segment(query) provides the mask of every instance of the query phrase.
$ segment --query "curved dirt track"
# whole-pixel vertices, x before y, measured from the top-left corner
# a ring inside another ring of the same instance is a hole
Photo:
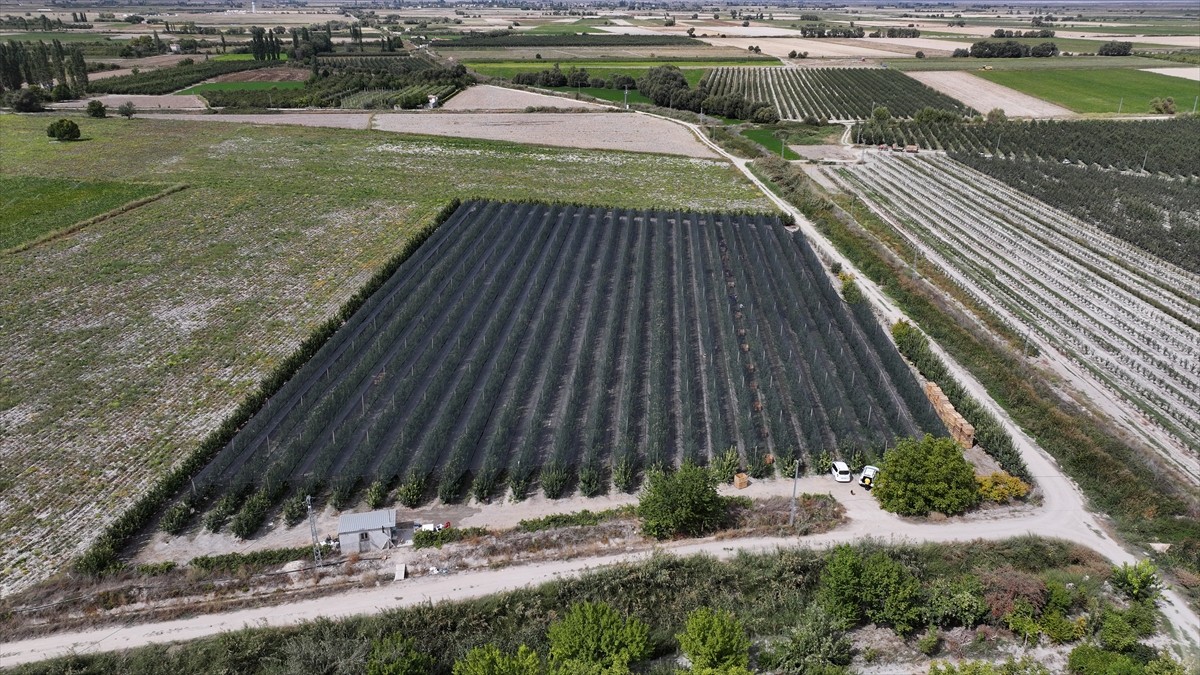
[[[1006,538],[1028,534],[1065,539],[1091,548],[1118,564],[1140,559],[1107,534],[1098,519],[1086,509],[1083,495],[1050,458],[992,401],[980,383],[935,345],[930,343],[958,380],[1006,426],[1040,488],[1043,504],[1020,515],[989,520],[980,518],[956,519],[942,523],[914,522],[881,511],[870,496],[838,494],[837,498],[847,507],[848,525],[828,533],[795,539],[700,540],[665,546],[660,549],[681,555],[700,553],[729,558],[739,551],[768,551],[792,544],[820,547],[872,537],[899,542],[948,542]],[[388,609],[444,600],[461,600],[532,585],[615,563],[645,559],[650,551],[421,578],[392,584],[385,593],[375,589],[345,593],[337,596],[170,621],[53,635],[1,645],[0,658],[5,665],[15,665],[73,652],[83,653],[126,649],[148,644],[197,638],[250,625],[288,625],[316,618],[376,613]],[[775,195],[749,170],[747,161],[734,158],[706,139],[695,125],[680,123],[693,131],[715,153],[731,161],[783,211],[794,216],[798,226],[822,254],[851,270],[855,269],[798,211]],[[1175,635],[1175,648],[1180,653],[1200,654],[1200,620],[1177,592],[1168,588],[1160,605]],[[878,287],[862,274],[857,275],[862,290],[890,323],[903,316]]]

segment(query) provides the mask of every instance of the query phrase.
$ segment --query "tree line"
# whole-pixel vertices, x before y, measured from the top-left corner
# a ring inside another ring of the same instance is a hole
[[[86,90],[88,83],[87,68],[81,47],[75,45],[66,49],[58,39],[48,45],[42,41],[32,43],[11,41],[0,45],[0,92],[20,89],[24,84],[53,90],[54,98],[69,98],[73,95],[82,95]]]

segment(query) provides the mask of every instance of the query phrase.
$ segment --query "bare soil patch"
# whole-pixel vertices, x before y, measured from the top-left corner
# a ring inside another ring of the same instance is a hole
[[[1077,114],[1065,108],[986,80],[964,71],[926,71],[905,73],[911,77],[982,112],[1000,108],[1010,117],[1039,118],[1060,118],[1077,117]]]
[[[549,95],[489,85],[478,85],[469,88],[450,99],[442,108],[443,110],[464,111],[479,110],[502,111],[521,111],[528,107],[583,108],[601,110],[607,107],[594,103],[571,100]]]
[[[1200,66],[1195,67],[1170,67],[1142,69],[1147,72],[1193,80],[1200,81]]]
[[[378,114],[374,116],[372,128],[385,131],[443,136],[464,137],[575,148],[584,148],[659,153],[704,158],[716,158],[716,154],[685,128],[668,121],[645,116],[615,113],[584,113],[570,114],[548,113],[435,113]]]
[[[290,82],[305,81],[312,75],[308,69],[283,66],[285,67],[258,69],[231,73],[217,77],[211,82]]]
[[[854,147],[837,144],[827,145],[790,145],[790,149],[806,159],[816,161],[855,161],[859,159],[859,153]]]

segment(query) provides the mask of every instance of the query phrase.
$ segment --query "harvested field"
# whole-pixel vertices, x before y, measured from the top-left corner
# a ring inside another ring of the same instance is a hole
[[[641,115],[612,113],[388,113],[374,115],[373,128],[378,130],[430,135],[475,138],[564,147],[616,150],[677,155],[702,158],[714,158],[718,155],[685,128],[671,122]]]
[[[53,104],[53,108],[74,109],[84,109],[90,100],[99,100],[108,107],[111,115],[115,115],[117,107],[126,102],[132,102],[138,111],[151,110],[204,110],[207,106],[202,99],[194,95],[128,95],[108,94],[75,101],[69,101]]]
[[[217,532],[230,517],[232,532],[246,539],[264,525],[273,506],[290,497],[327,494],[337,508],[353,507],[367,484],[376,495],[395,487],[397,501],[414,508],[436,493],[445,502],[492,499],[507,480],[516,498],[525,498],[536,478],[546,496],[557,499],[577,484],[582,494],[597,494],[634,489],[640,468],[714,463],[735,447],[738,465],[763,478],[799,458],[806,472],[816,472],[825,452],[848,460],[850,447],[874,460],[897,437],[946,432],[908,368],[865,303],[844,304],[809,244],[773,217],[470,201],[463,204],[310,359],[194,480],[199,489],[184,508],[206,510],[205,527]]]
[[[960,48],[969,49],[972,43],[928,38],[889,38],[885,37],[873,38],[858,38],[862,43],[882,49],[891,49],[902,50],[906,53],[914,53],[919,50],[923,51],[930,56],[950,56],[954,49]]]
[[[1148,72],[1198,81],[1200,81],[1200,67],[1165,67],[1163,68],[1153,68],[1141,69]]]
[[[449,100],[441,109],[451,111],[487,110],[492,111],[506,110],[511,111],[519,111],[529,107],[548,107],[603,109],[607,107],[598,104],[531,92],[511,89],[489,85],[476,85],[461,92]]]
[[[1068,109],[978,77],[966,71],[918,71],[906,73],[911,77],[936,90],[960,101],[981,112],[986,112],[996,108],[1003,109],[1008,117],[1019,118],[1061,118],[1076,117],[1077,114]]]
[[[547,68],[555,61],[563,61],[563,67],[568,67],[566,61],[577,60],[661,60],[666,61],[692,59],[745,59],[751,56],[747,50],[730,47],[722,48],[704,44],[698,44],[691,46],[649,46],[609,47],[605,48],[572,46],[549,47],[457,48],[442,47],[437,50],[440,54],[453,57],[460,62],[487,61],[529,61],[529,67],[535,69]],[[536,54],[541,54],[543,59],[536,59]]]
[[[202,441],[313,329],[331,316],[396,250],[415,228],[425,224],[453,197],[547,199],[611,204],[630,208],[767,209],[770,203],[725,162],[654,155],[566,150],[459,139],[411,138],[370,132],[221,123],[221,116],[205,116],[203,124],[186,119],[89,119],[85,131],[91,140],[47,149],[44,116],[0,115],[0,174],[55,179],[95,176],[121,182],[189,183],[190,188],[74,234],[0,259],[6,295],[0,310],[0,504],[0,593],[22,588],[64,567],[101,529]]]
[[[299,126],[321,128],[367,130],[372,116],[368,113],[304,112],[302,113],[265,114],[180,115],[158,115],[150,114],[141,116],[149,119],[187,121],[192,122],[237,123],[246,124]]]
[[[759,46],[765,54],[786,59],[790,51],[808,52],[810,58],[839,57],[856,57],[878,59],[909,58],[906,54],[885,49],[854,45],[840,44],[827,39],[775,38],[716,38],[711,37],[699,39],[716,46],[730,47],[746,51],[749,46]]]
[[[1080,38],[1098,42],[1106,42],[1111,40],[1130,41],[1140,44],[1175,47],[1189,49],[1200,49],[1200,35],[1158,36],[1091,36],[1085,37],[1080,34]]]

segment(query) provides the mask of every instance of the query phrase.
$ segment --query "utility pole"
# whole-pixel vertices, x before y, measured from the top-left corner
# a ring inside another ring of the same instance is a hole
[[[795,459],[795,472],[794,477],[793,490],[789,520],[789,528],[794,527],[797,509],[797,501],[798,479],[800,471],[800,461],[798,455]]]
[[[629,91],[628,86],[625,86],[624,91],[624,106],[627,111],[629,108],[628,99],[628,95]]]
[[[1121,113],[1123,106],[1123,97],[1121,97],[1119,104],[1118,110],[1118,114],[1122,114]]]
[[[1143,162],[1141,168],[1141,173],[1145,173],[1146,169],[1145,169],[1148,158],[1148,149],[1145,154]]]
[[[317,528],[315,520],[315,515],[313,511],[311,495],[306,495],[306,504],[310,529],[315,565],[322,565],[322,555],[318,537]]]

